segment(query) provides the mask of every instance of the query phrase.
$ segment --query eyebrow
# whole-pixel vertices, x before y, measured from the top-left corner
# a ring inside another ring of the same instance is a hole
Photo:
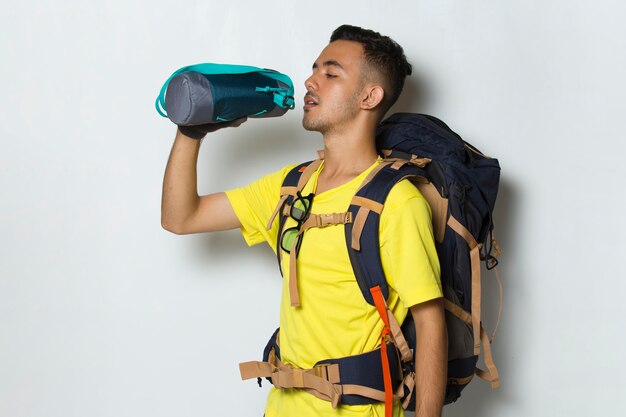
[[[332,66],[336,67],[342,70],[344,69],[341,64],[337,61],[333,60],[330,60],[326,61],[321,65],[325,67]],[[318,65],[316,61],[312,66],[313,69],[318,68]]]

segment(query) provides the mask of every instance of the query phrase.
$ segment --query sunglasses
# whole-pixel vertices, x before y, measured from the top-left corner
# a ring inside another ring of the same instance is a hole
[[[297,221],[297,225],[284,230],[281,239],[281,248],[288,253],[295,248],[297,256],[301,245],[302,235],[300,232],[302,225],[307,219],[310,213],[314,195],[313,193],[303,197],[299,190],[296,195],[296,198],[290,208],[289,213],[291,218]]]

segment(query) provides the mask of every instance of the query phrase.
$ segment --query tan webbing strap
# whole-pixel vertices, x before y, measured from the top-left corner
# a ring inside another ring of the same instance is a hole
[[[273,351],[268,362],[246,362],[240,364],[240,372],[243,379],[270,377],[275,388],[285,389],[294,388],[303,389],[321,399],[331,402],[332,406],[336,408],[338,404],[343,390],[341,385],[338,384],[340,380],[339,365],[335,364],[317,366],[311,369],[298,369],[284,364],[276,358]]]
[[[269,220],[266,227],[266,230],[270,230],[272,227],[273,223],[281,208],[287,199],[290,195],[295,195],[295,192],[296,188],[294,187],[285,187],[281,188],[281,197],[278,202],[278,203]],[[288,188],[290,189],[290,191],[283,193],[283,190],[287,188]],[[293,194],[291,194],[291,193],[291,188],[293,190]]]
[[[382,213],[384,205],[372,200],[355,195],[352,199],[350,204],[353,205],[360,206],[356,216],[352,230],[351,243],[351,247],[355,250],[360,251],[360,239],[366,221],[370,211],[373,211],[379,214]]]
[[[481,272],[480,267],[480,245],[476,245],[470,252],[472,275],[472,323],[474,338],[474,354],[477,355],[480,353],[480,338],[476,336],[480,334],[481,300],[481,280],[480,276]]]
[[[402,406],[405,410],[408,408],[415,386],[415,377],[416,377],[414,372],[410,372],[409,374],[405,376],[403,383],[401,386],[404,385],[409,391],[408,395],[406,395],[405,399],[403,402]]]
[[[294,242],[290,251],[289,279],[289,289],[291,306],[296,307],[300,307],[300,302],[298,289],[297,284],[297,270],[296,243],[298,239],[297,237]],[[301,236],[302,230],[298,231],[298,236]]]
[[[482,324],[480,327],[480,336],[482,340],[482,344],[484,353],[484,361],[488,368],[488,372],[476,367],[475,372],[479,377],[492,383],[492,388],[496,389],[499,385],[499,379],[498,372],[492,357],[491,348],[491,343]],[[472,316],[459,306],[446,299],[445,302],[445,308],[453,314],[468,324],[472,323]],[[466,385],[472,378],[471,376],[464,378],[450,378],[460,385]]]
[[[301,227],[301,231],[307,230],[311,228],[322,228],[333,225],[352,223],[352,212],[344,212],[342,213],[320,214],[310,214],[306,221],[305,221]]]
[[[383,391],[360,385],[344,384],[342,386],[344,395],[359,395],[367,398],[371,398],[377,401],[384,402],[385,400],[385,392]]]
[[[281,367],[271,376],[273,385],[278,388],[285,389],[295,388],[300,389],[305,389],[312,394],[321,399],[331,402],[333,408],[336,408],[339,402],[342,391],[342,386],[337,384],[333,384],[304,370],[287,367]]]
[[[389,158],[392,153],[392,150],[383,149],[382,154],[385,158],[385,160],[402,161],[406,161],[406,163],[410,163],[417,166],[422,168],[426,166],[427,163],[433,162],[431,158],[424,157],[420,157],[414,154],[411,154],[411,158],[407,160],[402,158]]]
[[[351,243],[351,247],[355,250],[360,251],[360,240],[364,226],[370,211],[373,211],[381,215],[384,205],[372,200],[355,195],[352,199],[350,204],[353,205],[360,206],[356,216],[352,230]]]
[[[318,169],[321,164],[323,160],[321,159],[317,159],[307,166],[302,173],[300,177],[299,181],[297,185],[297,190],[300,191],[302,190],[314,172]]]
[[[469,230],[463,226],[454,216],[450,216],[447,223],[456,233],[462,236],[467,243],[470,249],[472,249],[479,244],[478,243],[473,236]]]
[[[387,309],[389,324],[394,344],[400,353],[401,359],[404,362],[412,362],[414,358],[413,359],[413,355],[405,338],[403,335],[400,325],[391,311]]]
[[[392,164],[395,161],[384,161],[380,163],[380,164],[373,168],[363,181],[359,186],[356,193],[355,194],[371,181],[374,176],[380,171],[387,166]]]
[[[331,365],[320,365],[313,368],[314,374],[319,377],[324,379],[334,384],[338,384],[340,381],[339,364],[333,364]]]
[[[402,166],[409,163],[409,161],[408,160],[396,159],[391,166],[391,168],[395,170],[399,170]]]
[[[370,211],[367,207],[360,207],[357,213],[356,218],[354,222],[351,234],[351,247],[355,250],[360,251],[360,238],[366,221]]]
[[[292,377],[292,386],[295,388],[303,388],[305,387],[304,382],[304,371],[301,369],[294,368],[291,373]]]
[[[491,255],[495,258],[497,258],[500,256],[501,252],[501,250],[497,242],[495,235],[495,234],[492,230],[491,236],[492,234],[492,239],[491,243],[493,247],[494,251],[495,252]]]
[[[385,401],[385,392],[380,390],[365,386],[349,384],[342,385],[344,395],[357,395],[383,402]],[[401,394],[403,394],[403,387],[401,383],[396,393],[394,393],[393,398],[396,400],[401,398]]]
[[[396,170],[400,169],[403,165],[410,164],[414,165],[423,169],[428,163],[432,162],[432,158],[419,158],[413,154],[410,160],[398,158],[389,158],[385,160],[389,161],[393,161],[392,168]]]
[[[368,398],[374,399],[378,401],[385,402],[385,392],[380,390],[365,386],[350,384],[343,384],[342,386],[344,395],[359,395]],[[396,400],[400,399],[404,393],[404,387],[400,383],[397,389],[393,396],[393,399]],[[415,378],[415,374],[411,373],[413,376],[412,380],[414,385]],[[410,388],[412,392],[412,387],[410,387]]]
[[[352,199],[350,204],[369,209],[371,211],[381,214],[383,210],[384,205],[373,200],[358,196],[355,195]]]
[[[435,238],[439,243],[443,243],[446,228],[448,209],[448,199],[443,198],[432,183],[421,183],[414,183],[426,200],[430,206],[432,211],[432,218]]]
[[[283,364],[271,351],[269,362],[261,362],[255,361],[239,363],[241,379],[264,378],[271,378],[273,385],[280,389],[287,389],[292,388],[303,389],[321,399],[331,402],[332,406],[336,408],[342,394],[349,395],[358,395],[378,401],[385,401],[385,392],[364,386],[350,384],[340,385],[340,372],[338,364],[329,364],[319,365],[311,369],[299,369]],[[414,385],[415,374],[411,373],[405,377],[404,383],[412,393]],[[392,397],[396,400],[400,399],[404,393],[404,387],[401,383]]]
[[[496,367],[492,357],[491,346],[487,333],[481,325],[480,335],[483,342],[484,362],[488,370],[486,371],[476,368],[476,374],[481,378],[490,382],[492,389],[497,389],[500,385],[499,374]]]
[[[260,377],[271,377],[272,373],[276,370],[276,367],[268,362],[251,361],[249,362],[244,362],[239,364],[241,379],[244,380]]]
[[[444,301],[445,309],[464,322],[469,325],[473,324],[472,323],[472,318],[470,313],[466,312],[463,308],[449,300],[445,299]]]
[[[413,155],[412,159],[409,162],[412,164],[421,168],[423,168],[429,163],[433,161],[431,160],[433,159],[424,157],[425,158],[420,158],[414,155]]]
[[[472,322],[474,341],[474,354],[477,355],[480,353],[480,325],[481,303],[481,287],[480,250],[481,246],[472,235],[470,231],[466,228],[454,217],[450,216],[448,220],[448,224],[452,229],[466,240],[470,249],[470,255],[472,274]]]

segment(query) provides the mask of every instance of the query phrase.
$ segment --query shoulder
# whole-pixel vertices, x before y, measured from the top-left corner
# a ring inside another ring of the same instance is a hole
[[[401,210],[408,208],[412,210],[426,211],[430,217],[430,206],[418,188],[408,179],[405,179],[398,182],[390,191],[384,205],[383,215],[386,212]]]
[[[299,164],[291,164],[263,176],[244,186],[236,188],[226,191],[226,194],[233,205],[239,205],[245,201],[254,205],[258,205],[263,201],[272,201],[280,197],[280,189],[285,178],[292,169]]]

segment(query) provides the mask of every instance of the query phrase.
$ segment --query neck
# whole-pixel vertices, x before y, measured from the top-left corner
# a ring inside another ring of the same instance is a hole
[[[364,123],[354,123],[343,129],[339,129],[324,133],[324,167],[318,181],[318,192],[333,188],[351,180],[359,175],[373,164],[378,157],[375,144],[375,133],[376,123],[373,121]]]

